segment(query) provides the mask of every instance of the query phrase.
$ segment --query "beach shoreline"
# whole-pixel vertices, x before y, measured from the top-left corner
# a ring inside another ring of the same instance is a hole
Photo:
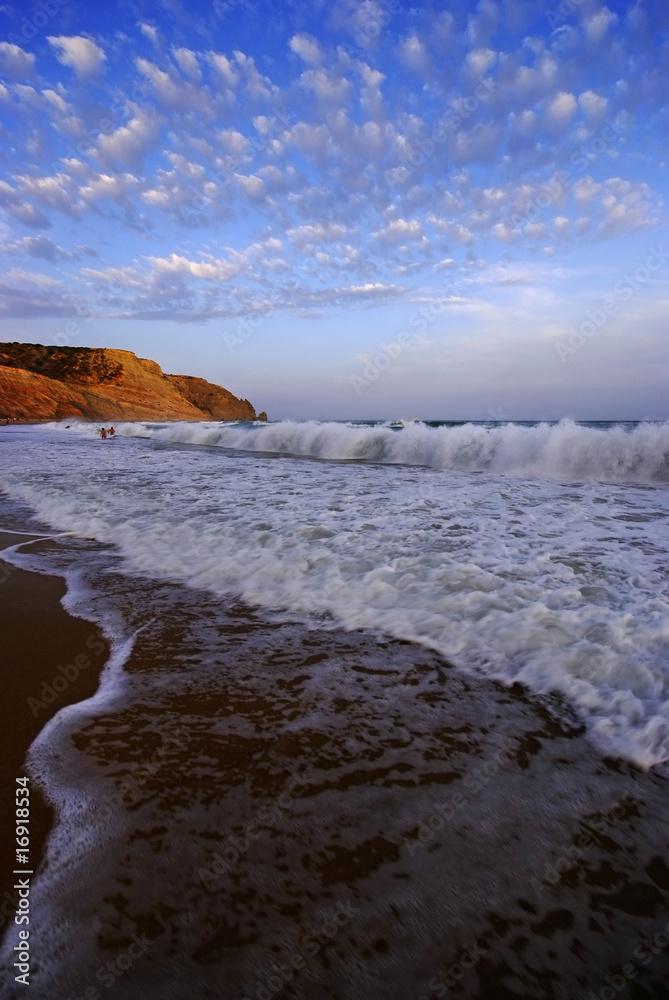
[[[0,628],[3,638],[5,668],[3,697],[0,709],[0,786],[3,798],[0,838],[0,935],[13,919],[17,900],[14,888],[16,861],[14,794],[17,778],[26,776],[25,759],[30,746],[48,721],[66,705],[87,699],[97,690],[99,675],[109,654],[109,646],[99,626],[68,614],[60,603],[68,588],[61,577],[23,570],[0,558]],[[34,781],[29,781],[30,797],[30,869],[37,874],[40,867],[46,842],[54,822],[54,811]],[[0,552],[24,540],[38,542],[43,537],[36,533],[17,533],[0,530]],[[83,656],[90,662],[85,667]]]
[[[595,748],[585,719],[558,692],[543,693],[472,673],[462,651],[457,664],[420,643],[391,637],[381,626],[347,628],[333,615],[302,615],[245,602],[236,595],[185,584],[175,574],[136,572],[121,547],[100,538],[86,518],[106,509],[91,502],[73,524],[8,496],[1,521],[6,529],[35,529],[24,535],[0,533],[0,545],[26,538],[24,572],[6,563],[2,604],[6,635],[13,635],[14,691],[3,721],[17,757],[2,786],[9,802],[28,747],[32,786],[40,783],[55,812],[34,796],[30,938],[33,1000],[67,1000],[115,980],[125,1000],[192,1000],[195,995],[263,999],[279,990],[272,963],[300,962],[288,992],[297,1000],[413,1000],[449,986],[462,971],[461,995],[469,1000],[561,1000],[600,992],[625,963],[636,971],[635,987],[658,1000],[669,977],[669,951],[644,952],[643,940],[663,941],[669,912],[669,872],[663,859],[669,813],[666,766],[645,769]],[[24,995],[11,967],[18,928],[5,923],[2,962],[8,1000]],[[92,656],[100,631],[90,622],[102,622],[113,647],[100,684],[95,674],[107,655]],[[163,545],[175,552],[179,528],[166,523]],[[97,463],[93,474],[101,484],[111,481]],[[476,967],[463,967],[476,948]],[[154,484],[156,469],[141,474]]]
[[[659,844],[666,782],[624,763],[600,758],[564,705],[486,680],[468,679],[437,655],[416,645],[362,632],[308,628],[298,623],[270,621],[253,610],[196,590],[116,573],[112,550],[96,570],[97,606],[119,603],[134,645],[123,665],[123,686],[83,717],[60,720],[32,762],[65,810],[55,819],[47,804],[36,799],[30,861],[38,868],[38,847],[48,859],[34,879],[31,922],[36,1000],[65,1000],[99,982],[100,970],[129,954],[134,940],[145,942],[150,954],[115,972],[128,999],[207,995],[225,974],[229,997],[262,996],[272,960],[329,926],[332,913],[351,918],[333,944],[337,962],[309,960],[294,984],[297,1000],[334,995],[351,1000],[374,994],[387,1000],[413,1000],[442,969],[456,969],[464,948],[478,948],[475,972],[468,973],[463,996],[484,1000],[517,998],[514,981],[552,1000],[601,983],[619,954],[632,954],[639,931],[650,936],[663,928],[667,894]],[[14,631],[18,680],[5,733],[13,729],[18,775],[26,749],[47,720],[46,710],[33,720],[27,703],[99,630],[62,610],[63,579],[10,568],[3,616]],[[49,706],[48,715],[95,692],[94,663]],[[658,955],[644,980],[655,996],[667,959]],[[43,542],[45,566],[63,566],[53,541]],[[571,935],[582,940],[585,957],[569,951]],[[68,557],[74,566],[86,555],[77,542]],[[521,948],[532,941],[529,966]],[[2,785],[11,794],[14,772]]]

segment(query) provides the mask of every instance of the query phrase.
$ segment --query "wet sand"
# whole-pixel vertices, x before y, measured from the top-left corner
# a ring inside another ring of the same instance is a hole
[[[16,899],[13,888],[16,851],[14,801],[16,778],[26,775],[24,763],[28,748],[48,720],[66,704],[88,698],[97,688],[99,673],[108,655],[108,644],[95,624],[70,616],[59,603],[67,589],[62,578],[21,570],[0,559],[0,633],[2,637],[3,696],[0,700],[0,786],[2,797],[0,839],[0,931],[13,919]],[[53,812],[35,784],[30,781],[30,868],[37,872],[46,838],[53,821]],[[70,666],[83,653],[87,654],[90,666],[79,671],[76,678],[69,680],[58,668]],[[0,532],[0,550],[40,536]],[[59,687],[68,682],[63,691],[57,691],[52,702],[42,700],[55,677]]]
[[[32,1000],[68,1000],[92,989],[128,1000],[415,1000],[447,995],[480,1000],[606,1000],[626,963],[635,973],[622,984],[631,1000],[668,998],[669,938],[669,870],[665,862],[669,809],[666,779],[596,754],[577,719],[559,699],[530,697],[524,689],[464,676],[438,655],[414,645],[360,632],[271,620],[250,609],[177,584],[129,577],[117,571],[113,550],[75,540],[38,543],[46,567],[75,566],[99,558],[91,614],[113,606],[136,642],[123,668],[123,679],[94,710],[57,728],[38,763],[66,810],[46,849],[46,865],[33,893],[36,960]],[[42,617],[31,596],[38,584],[58,596],[58,579],[25,575],[22,640]],[[34,676],[37,687],[68,659],[64,652]],[[24,661],[32,671],[44,652],[26,647]],[[53,633],[71,634],[67,615]],[[84,644],[94,627],[81,621]],[[18,985],[7,996],[25,996]]]

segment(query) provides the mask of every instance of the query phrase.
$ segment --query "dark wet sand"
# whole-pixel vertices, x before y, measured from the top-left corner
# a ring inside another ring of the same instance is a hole
[[[665,778],[597,755],[564,704],[461,674],[430,650],[380,637],[268,620],[250,609],[172,583],[138,579],[115,572],[111,549],[90,601],[92,613],[113,606],[137,640],[123,667],[125,689],[54,735],[49,779],[78,806],[49,843],[47,876],[34,888],[35,936],[34,1000],[70,1000],[101,984],[99,973],[109,962],[116,971],[100,994],[135,1000],[412,1000],[442,996],[450,975],[449,995],[471,1000],[574,1000],[611,995],[606,976],[620,977],[620,965],[635,963],[622,1000],[669,1000],[669,948],[660,943],[639,962],[634,950],[669,925],[669,871],[665,862],[669,809]],[[23,604],[6,611],[24,664],[24,682],[3,733],[33,722],[35,734],[48,715],[17,711],[30,692],[85,646],[94,626],[68,617],[56,602],[64,587],[59,578],[15,572],[3,586],[24,577]],[[46,566],[79,565],[105,548],[74,538],[70,543],[38,542]],[[295,958],[300,964],[284,986],[273,974]],[[130,945],[137,934],[148,947],[128,965]],[[97,679],[83,672],[78,698],[93,692]],[[72,684],[47,714],[75,698]],[[71,644],[56,655],[50,633]],[[46,624],[33,640],[36,619]],[[26,995],[18,985],[6,997]]]
[[[0,559],[0,633],[2,637],[3,696],[0,700],[0,786],[2,795],[0,837],[0,930],[13,918],[14,908],[12,904],[15,864],[15,829],[14,792],[17,778],[26,775],[24,761],[28,748],[48,720],[65,705],[90,697],[97,688],[99,673],[108,655],[108,645],[99,629],[92,623],[70,616],[59,603],[66,591],[65,581],[60,578],[21,570]],[[37,871],[46,838],[53,821],[53,812],[34,783],[30,782],[30,869]],[[61,675],[57,667],[70,665],[83,652],[91,662],[53,701],[42,708],[27,701],[32,697],[42,702],[42,685]],[[0,549],[16,545],[24,536],[0,531]],[[25,541],[39,536],[25,534]]]

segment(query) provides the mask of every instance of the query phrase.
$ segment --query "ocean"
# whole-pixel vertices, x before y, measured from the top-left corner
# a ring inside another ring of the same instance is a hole
[[[408,1000],[452,994],[474,998],[607,996],[625,988],[631,997],[669,997],[669,870],[665,864],[669,806],[669,423],[402,422],[119,423],[114,438],[101,441],[97,425],[71,422],[0,428],[2,528],[41,532],[46,540],[4,553],[18,567],[65,576],[69,613],[101,624],[113,647],[94,698],[61,709],[30,748],[28,767],[58,816],[31,896],[39,969],[31,985],[33,1000],[74,1000],[88,989],[125,998],[273,997]],[[12,932],[4,938],[3,962],[11,964]]]

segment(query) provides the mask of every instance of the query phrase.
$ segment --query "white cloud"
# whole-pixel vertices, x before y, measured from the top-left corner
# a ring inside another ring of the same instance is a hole
[[[544,238],[547,234],[547,228],[544,223],[532,222],[524,226],[523,231],[528,238],[533,239],[537,239]]]
[[[224,54],[212,52],[209,52],[207,57],[210,63],[223,79],[229,87],[234,88],[239,80],[239,75],[236,71],[232,63]]]
[[[375,282],[314,291],[305,290],[298,294],[299,301],[304,304],[335,304],[342,301],[386,300],[404,296],[405,290],[403,286],[395,284],[389,285],[382,282]]]
[[[580,106],[590,118],[597,119],[603,117],[607,110],[608,104],[608,100],[591,90],[587,90],[580,94],[578,100]]]
[[[101,135],[98,144],[98,155],[102,161],[134,168],[141,163],[145,154],[151,146],[157,133],[157,124],[153,117],[143,111],[139,111],[129,122],[107,135]]]
[[[21,195],[45,209],[54,209],[72,217],[79,217],[81,209],[81,205],[73,195],[71,179],[66,173],[60,172],[55,174],[41,177],[36,177],[29,175],[21,175],[17,177],[20,187]]]
[[[399,56],[404,66],[418,74],[424,76],[429,72],[430,64],[429,54],[426,47],[416,34],[412,34],[406,38],[400,43],[399,50]]]
[[[146,23],[140,23],[139,27],[142,34],[151,41],[154,46],[158,44],[158,32],[155,27]]]
[[[137,67],[145,78],[150,82],[156,95],[162,103],[175,110],[190,110],[194,102],[200,105],[202,93],[190,84],[185,84],[181,78],[174,79],[166,72],[151,62],[139,57],[136,61]]]
[[[471,51],[467,54],[466,61],[473,74],[478,78],[483,77],[490,67],[493,66],[497,59],[497,55],[492,49],[476,49]]]
[[[568,218],[564,216],[556,216],[553,220],[554,225],[558,235],[563,236],[569,235],[570,223]]]
[[[56,57],[62,64],[71,67],[78,76],[85,77],[99,73],[107,59],[103,50],[93,41],[83,36],[48,36],[47,40],[55,51]]]
[[[183,73],[190,77],[195,82],[199,82],[202,77],[197,55],[191,49],[183,48],[173,48],[173,55]]]
[[[508,243],[514,242],[517,237],[517,234],[513,228],[513,227],[506,223],[501,222],[494,225],[491,230],[496,239],[500,240],[501,242]]]
[[[584,177],[579,179],[574,185],[572,190],[575,198],[578,202],[585,203],[590,202],[601,190],[601,185],[596,182],[589,174]]]
[[[422,225],[420,221],[416,219],[409,221],[400,218],[392,221],[385,229],[372,233],[372,238],[385,245],[397,245],[409,241],[419,241],[423,239],[424,235]]]
[[[68,110],[68,105],[60,95],[50,88],[42,91],[43,95],[48,102],[62,114],[66,113]]]
[[[497,26],[500,16],[500,10],[494,0],[478,0],[476,7],[476,13],[469,16],[468,21],[467,33],[471,42],[478,47],[486,44],[490,39]]]
[[[585,23],[586,34],[589,41],[594,42],[599,42],[606,33],[609,27],[617,21],[617,15],[604,6],[589,17]]]
[[[217,143],[225,153],[238,158],[244,158],[251,151],[251,141],[244,135],[235,129],[225,129],[217,132],[216,137]]]
[[[558,63],[552,55],[545,53],[537,61],[536,67],[520,66],[516,74],[515,87],[521,96],[528,97],[534,99],[539,99],[554,89],[559,76]]]
[[[245,254],[235,253],[232,260],[226,260],[214,259],[210,261],[194,261],[173,252],[169,257],[149,257],[148,260],[157,275],[186,275],[206,281],[228,281],[235,277],[248,267],[248,261]]]
[[[135,267],[131,266],[125,266],[123,267],[110,267],[103,270],[87,268],[85,267],[81,269],[82,275],[104,284],[111,286],[133,288],[140,289],[145,287],[145,279]]]
[[[310,65],[319,65],[323,59],[323,53],[315,38],[306,34],[297,34],[291,38],[289,43],[290,49],[300,57],[305,62]]]
[[[69,295],[61,293],[47,284],[43,292],[39,284],[23,288],[7,282],[0,281],[0,315],[6,318],[17,318],[48,317],[51,321],[56,317],[70,317],[78,315],[79,310]]]
[[[175,153],[170,151],[165,154],[167,158],[177,172],[182,176],[192,180],[201,181],[205,175],[205,168],[200,164],[191,162],[181,154]]]
[[[17,45],[3,41],[0,44],[0,75],[13,79],[29,79],[34,76],[35,62],[34,54],[25,51]]]
[[[658,219],[656,206],[649,201],[650,189],[645,183],[632,183],[617,177],[608,179],[603,186],[602,203],[604,218],[599,227],[599,232],[602,237],[607,238],[632,230],[646,228],[656,223]]]
[[[61,285],[61,281],[40,273],[30,272],[14,267],[9,270],[5,276],[8,281],[51,288]]]
[[[577,108],[577,102],[574,95],[565,91],[561,91],[548,103],[547,110],[547,116],[550,123],[559,129],[563,129],[568,124]]]
[[[247,197],[253,200],[260,200],[265,198],[267,194],[267,190],[264,181],[254,174],[246,175],[235,174],[235,179],[242,188]]]
[[[314,91],[319,100],[340,105],[346,101],[351,87],[350,81],[343,75],[338,74],[334,70],[312,69],[304,72],[300,79],[304,86]]]
[[[140,186],[139,180],[130,173],[104,174],[93,174],[88,183],[80,189],[80,196],[87,204],[92,205],[108,198],[119,202]]]
[[[304,154],[311,155],[317,159],[327,158],[334,148],[334,144],[328,128],[323,125],[311,125],[305,122],[299,122],[287,132],[285,138],[287,143],[296,147]]]
[[[246,55],[238,50],[234,50],[235,59],[245,79],[245,89],[249,96],[256,99],[269,99],[278,96],[280,92],[271,82],[267,77],[262,75],[258,70],[252,57]]]
[[[3,248],[11,252],[24,252],[31,256],[47,260],[53,262],[64,259],[70,259],[74,256],[52,241],[44,236],[30,237],[26,236]]]
[[[474,234],[469,229],[458,222],[448,219],[439,218],[434,213],[429,213],[427,218],[431,225],[439,232],[445,235],[454,242],[461,245],[472,244],[475,240]]]
[[[455,135],[451,150],[458,163],[489,162],[496,158],[500,135],[498,127],[493,124],[478,123],[471,130],[459,129]]]
[[[315,244],[339,242],[347,236],[348,231],[346,226],[333,223],[321,223],[301,226],[287,230],[286,234],[289,239],[303,250],[311,250]]]

